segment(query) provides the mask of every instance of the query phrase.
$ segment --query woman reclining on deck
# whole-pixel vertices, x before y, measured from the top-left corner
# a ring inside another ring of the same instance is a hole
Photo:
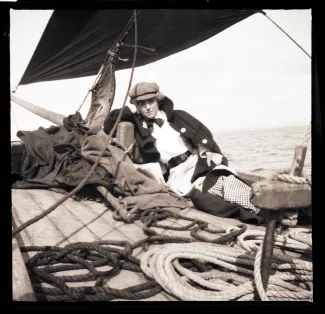
[[[128,106],[123,109],[121,120],[133,123],[135,131],[136,151],[132,158],[137,168],[148,172],[163,184],[167,184],[173,191],[182,196],[189,197],[197,208],[205,212],[218,216],[236,218],[244,222],[258,224],[262,222],[262,218],[258,216],[259,210],[250,201],[250,194],[251,188],[237,176],[236,172],[228,167],[228,161],[213,138],[212,134],[208,128],[194,117],[182,110],[175,110],[172,100],[162,94],[159,90],[159,86],[155,83],[142,82],[135,85],[130,92],[130,103],[135,105],[135,110]],[[118,116],[121,109],[117,109],[110,112],[104,121],[104,133],[109,134]]]

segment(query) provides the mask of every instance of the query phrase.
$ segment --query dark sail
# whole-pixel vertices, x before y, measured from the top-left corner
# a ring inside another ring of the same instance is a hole
[[[121,34],[133,14],[133,10],[55,10],[50,18],[42,36],[19,84],[21,85],[45,81],[58,80],[89,76],[97,74],[107,52]],[[138,42],[139,46],[136,66],[146,65],[191,47],[217,34],[257,12],[257,10],[197,10],[143,9],[138,16]],[[134,28],[132,27],[119,52],[120,58],[129,58],[128,62],[117,61],[116,70],[131,68],[132,61],[134,40]],[[141,47],[154,49],[154,51],[142,48]]]

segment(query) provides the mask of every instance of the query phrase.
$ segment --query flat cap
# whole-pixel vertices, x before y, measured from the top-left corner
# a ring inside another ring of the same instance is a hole
[[[135,85],[130,92],[129,95],[132,101],[136,100],[136,101],[148,99],[155,97],[159,91],[159,87],[156,83],[140,82]]]

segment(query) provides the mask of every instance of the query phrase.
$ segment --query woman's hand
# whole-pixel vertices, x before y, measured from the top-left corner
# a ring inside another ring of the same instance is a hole
[[[216,153],[211,152],[207,152],[205,153],[207,160],[207,164],[210,168],[211,162],[212,161],[214,162],[216,166],[220,165],[222,161],[223,155]]]

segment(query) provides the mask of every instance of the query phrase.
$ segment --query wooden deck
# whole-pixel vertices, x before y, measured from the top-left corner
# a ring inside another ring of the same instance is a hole
[[[21,253],[18,247],[31,246],[58,246],[62,247],[70,243],[79,242],[89,242],[101,240],[114,240],[134,242],[146,237],[143,231],[141,220],[131,224],[113,220],[111,211],[103,204],[91,201],[85,201],[77,202],[72,199],[68,199],[50,214],[21,232],[13,240],[13,272],[14,300],[35,300],[33,294],[27,273],[22,260],[26,261],[36,253]],[[15,228],[20,225],[43,212],[60,199],[63,195],[46,190],[27,189],[12,189],[12,205],[13,227]],[[179,212],[184,216],[196,218],[209,222],[212,226],[225,228],[240,224],[238,220],[217,217],[197,210],[191,206]],[[131,272],[123,269],[118,276],[109,279],[109,287],[119,289],[138,284],[146,281],[145,277],[140,273]],[[180,236],[189,236],[189,231],[177,231],[155,228],[153,229],[161,234]],[[166,301],[175,300],[171,296],[163,292],[144,300]],[[168,219],[163,222],[175,226],[184,226],[190,222],[183,220]],[[143,252],[143,248],[139,248],[134,251],[135,256],[140,257]],[[264,230],[266,228],[248,225],[248,228]],[[68,271],[69,275],[77,274],[79,271]],[[94,282],[88,282],[81,285],[94,285]],[[19,278],[24,284],[22,285],[18,282]],[[70,285],[77,286],[78,282]]]

